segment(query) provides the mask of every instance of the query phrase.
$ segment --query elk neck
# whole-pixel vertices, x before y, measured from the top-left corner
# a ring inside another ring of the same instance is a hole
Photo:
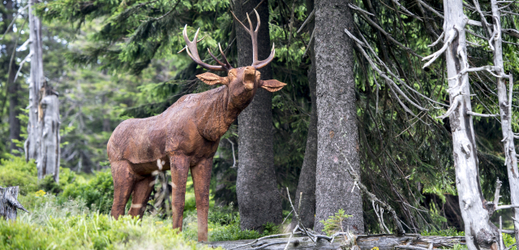
[[[230,93],[230,89],[226,86],[221,86],[221,87],[201,93],[204,96],[202,105],[200,105],[196,113],[198,131],[202,137],[210,141],[216,141],[224,135],[230,126],[236,119],[243,109],[245,109],[252,100],[255,90],[235,96]]]

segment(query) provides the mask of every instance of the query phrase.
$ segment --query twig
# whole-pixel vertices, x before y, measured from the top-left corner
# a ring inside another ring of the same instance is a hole
[[[494,197],[494,202],[493,200],[494,206],[494,210],[496,210],[496,212],[498,207],[500,196],[500,190],[502,185],[502,181],[499,180],[499,178],[497,178],[496,183],[496,189]]]
[[[393,208],[384,202],[380,200],[372,193],[368,191],[366,186],[363,185],[360,181],[360,176],[354,171],[353,167],[348,159],[341,149],[339,148],[337,144],[335,144],[335,147],[344,158],[348,164],[349,165],[349,169],[347,168],[349,173],[353,178],[355,182],[359,185],[360,190],[367,196],[369,200],[377,202],[383,207],[386,208],[393,218],[395,225],[397,228],[397,235],[401,235],[405,234],[405,231],[402,226]]]
[[[24,64],[27,60],[28,58],[32,57],[33,53],[31,51],[22,61],[20,64],[20,66],[18,70],[15,75],[13,82],[13,83],[16,82],[18,76],[21,71]]]
[[[230,250],[237,249],[242,247],[246,247],[247,246],[252,245],[259,241],[271,238],[275,238],[285,236],[287,236],[293,233],[284,233],[286,234],[282,234],[270,235],[259,238],[249,243],[241,245],[231,248],[228,249]]]
[[[29,5],[28,3],[25,7],[18,11],[18,14],[14,16],[12,21],[7,28],[5,32],[0,40],[0,41],[4,39],[5,36],[8,32],[16,20],[18,15],[21,15],[21,11],[22,12],[29,7]],[[23,30],[23,27],[22,28]]]
[[[499,237],[499,248],[500,250],[504,250],[502,235],[502,218],[503,217],[499,216],[499,227],[498,231]]]
[[[310,235],[304,225],[302,224],[301,219],[295,209],[292,202],[289,191],[288,187],[286,187],[288,198],[293,211],[294,211],[294,215],[296,218],[298,222],[299,227],[301,228],[306,235]],[[314,243],[316,241],[311,237],[309,238],[311,238]]]
[[[234,144],[230,139],[226,138],[231,144],[232,148],[233,158],[233,166],[230,168],[236,168],[236,159],[234,149]]]
[[[500,115],[496,114],[486,114],[476,113],[471,111],[467,111],[466,114],[473,116],[483,117],[487,118],[492,117],[497,117]]]
[[[309,22],[315,17],[315,8],[308,16],[301,26],[296,32],[296,33],[300,33],[302,30],[307,24]]]

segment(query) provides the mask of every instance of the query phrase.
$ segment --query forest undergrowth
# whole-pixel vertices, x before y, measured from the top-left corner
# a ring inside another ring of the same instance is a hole
[[[0,249],[163,249],[213,249],[197,242],[197,220],[195,199],[192,181],[188,180],[182,233],[172,229],[171,218],[167,212],[151,213],[147,211],[142,219],[125,216],[116,221],[109,215],[113,197],[113,182],[109,169],[91,174],[77,174],[65,168],[60,169],[60,181],[56,184],[50,176],[38,182],[36,175],[36,165],[32,162],[26,163],[23,157],[11,156],[0,161],[0,186],[20,186],[19,201],[30,213],[19,211],[17,221],[13,222],[0,221]],[[252,230],[241,230],[239,213],[234,206],[217,206],[211,196],[209,215],[209,241],[224,241],[259,238],[263,236],[280,233],[283,229],[283,225],[267,224],[263,232]],[[450,229],[440,231],[422,232],[422,235],[460,236],[464,233]],[[503,238],[507,246],[515,243],[515,238],[503,233]],[[463,246],[458,245],[454,249],[467,249]],[[289,217],[284,225],[291,224]],[[284,211],[285,218],[289,211]]]
[[[153,215],[147,212],[142,220],[125,216],[115,221],[109,214],[113,197],[113,183],[109,169],[90,175],[76,174],[68,169],[60,169],[60,183],[55,183],[50,177],[38,182],[36,175],[36,165],[32,162],[26,163],[23,157],[12,156],[0,162],[0,186],[20,186],[19,201],[30,213],[19,211],[17,221],[13,223],[0,220],[0,249],[162,249],[212,249],[196,242],[197,230],[196,207],[192,181],[188,182],[188,189],[186,193],[186,205],[184,216],[183,232],[172,229],[170,216],[160,213]],[[217,241],[247,239],[252,239],[280,231],[277,225],[268,225],[263,233],[252,230],[240,230],[239,213],[231,206],[215,206],[212,199],[209,217],[209,241]]]

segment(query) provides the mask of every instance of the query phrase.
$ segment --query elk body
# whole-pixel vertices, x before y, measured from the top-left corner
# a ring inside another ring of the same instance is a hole
[[[249,29],[242,25],[250,33],[253,47],[253,62],[251,66],[232,68],[221,49],[223,63],[209,52],[219,65],[210,65],[201,61],[196,46],[198,30],[192,42],[188,39],[185,27],[183,34],[187,45],[186,50],[191,59],[201,66],[211,70],[227,72],[227,76],[223,77],[210,73],[204,73],[196,76],[208,85],[222,84],[223,86],[202,93],[185,95],[160,115],[142,119],[130,119],[123,122],[116,128],[109,140],[107,150],[114,182],[114,201],[111,212],[116,219],[125,212],[125,205],[132,194],[132,205],[128,214],[135,216],[142,216],[153,185],[154,177],[152,173],[156,171],[170,170],[172,181],[172,213],[173,227],[182,230],[182,218],[185,202],[185,194],[188,171],[191,170],[194,186],[198,223],[198,241],[207,241],[208,229],[209,188],[213,157],[216,151],[221,137],[242,111],[252,100],[259,87],[272,92],[278,91],[287,84],[274,80],[262,80],[258,69],[267,65],[273,59],[275,52],[274,47],[268,59],[257,61],[257,34],[260,22],[257,12],[258,23],[254,32],[248,14]]]

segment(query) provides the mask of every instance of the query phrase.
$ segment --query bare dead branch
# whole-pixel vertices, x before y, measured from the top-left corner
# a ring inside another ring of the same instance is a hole
[[[445,52],[448,47],[456,37],[457,37],[458,33],[456,29],[451,29],[447,35],[446,34],[447,38],[443,45],[441,49],[434,53],[430,55],[423,58],[422,57],[422,61],[430,60],[421,68],[425,68],[432,64],[439,56]]]

